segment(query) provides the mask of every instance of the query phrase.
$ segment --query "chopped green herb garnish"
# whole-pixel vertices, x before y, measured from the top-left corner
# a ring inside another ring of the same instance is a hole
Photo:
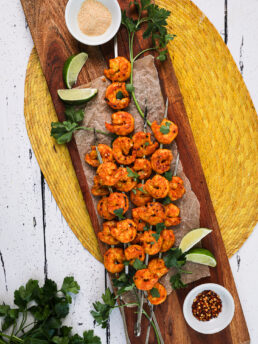
[[[128,177],[136,179],[139,177],[138,173],[134,172],[131,168],[127,167],[126,167],[128,175]]]
[[[118,91],[116,95],[116,99],[120,100],[124,98],[124,96],[122,92],[120,91]]]
[[[164,173],[164,177],[169,181],[171,181],[173,176],[172,172],[170,171],[168,171]]]
[[[141,261],[137,258],[136,258],[133,264],[134,269],[138,270],[145,269],[146,267],[146,265]]]
[[[151,289],[150,292],[151,296],[155,298],[161,297],[160,296],[160,294],[157,288],[156,289],[155,287]]]
[[[167,205],[171,203],[172,203],[172,202],[169,196],[167,196],[162,200],[162,204],[165,205]]]
[[[123,208],[119,208],[114,210],[114,215],[120,219],[124,219],[124,218],[123,214],[124,210]]]

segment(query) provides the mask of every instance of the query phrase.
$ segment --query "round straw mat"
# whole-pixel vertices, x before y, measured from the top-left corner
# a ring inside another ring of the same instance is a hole
[[[257,196],[256,178],[257,174],[257,115],[247,89],[229,51],[217,31],[201,11],[190,0],[156,0],[157,4],[173,12],[168,21],[169,32],[178,35],[169,47],[169,51],[184,99],[185,104],[218,220],[222,233],[228,256],[232,256],[241,246],[251,233],[257,220],[256,204]],[[50,123],[58,120],[48,90],[35,49],[32,50],[28,65],[25,87],[25,117],[28,134],[37,159],[48,184],[62,213],[70,227],[87,250],[98,259],[102,260],[89,216],[87,212],[76,176],[66,146],[58,146],[50,136]]]

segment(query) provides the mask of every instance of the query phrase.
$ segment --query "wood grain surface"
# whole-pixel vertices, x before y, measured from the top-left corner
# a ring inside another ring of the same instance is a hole
[[[230,326],[218,334],[207,336],[199,334],[188,327],[183,319],[182,306],[186,293],[196,285],[192,284],[187,289],[171,295],[164,304],[156,308],[155,312],[159,321],[165,343],[183,344],[187,343],[236,344],[249,343],[249,336],[244,317],[231,271],[222,240],[204,176],[183,102],[170,58],[166,62],[157,64],[163,95],[169,97],[169,108],[168,117],[176,122],[180,129],[177,142],[184,170],[201,205],[201,216],[200,220],[201,226],[214,229],[211,235],[204,240],[204,246],[214,252],[219,266],[211,271],[211,277],[200,282],[215,282],[223,285],[230,291],[234,298],[236,307],[235,315]],[[64,19],[65,0],[44,0],[40,2],[36,0],[21,0],[32,35],[59,120],[64,120],[64,107],[57,95],[57,89],[64,88],[62,76],[62,70],[64,62],[69,56],[80,51],[87,51],[89,58],[86,69],[80,74],[78,84],[85,83],[103,74],[103,70],[109,57],[113,56],[113,49],[112,44],[107,44],[100,49],[95,47],[87,47],[77,43],[70,35],[67,30]],[[95,231],[98,232],[99,226],[88,187],[86,178],[83,172],[75,142],[71,142],[68,147],[84,197]],[[144,342],[145,333],[147,322],[143,322],[143,335],[136,339],[133,334],[133,329],[136,317],[133,310],[126,310],[127,322],[131,341],[136,344]],[[118,34],[119,46],[119,53],[128,57],[126,29],[122,28]],[[143,41],[139,31],[135,41],[135,52],[146,46],[147,42]],[[120,0],[121,7],[127,6],[128,1]],[[151,333],[150,343],[155,343],[154,335]],[[105,246],[101,244],[101,251],[104,252]]]

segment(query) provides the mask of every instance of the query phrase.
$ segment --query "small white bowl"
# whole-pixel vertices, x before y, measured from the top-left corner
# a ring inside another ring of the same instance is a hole
[[[121,22],[121,10],[117,0],[97,0],[109,9],[112,16],[112,20],[111,24],[107,30],[103,35],[95,36],[90,36],[86,35],[80,30],[77,19],[79,11],[84,0],[69,0],[66,7],[65,14],[65,19],[67,27],[70,33],[75,39],[84,44],[94,46],[100,45],[105,43],[111,40],[115,35],[119,29]]]
[[[227,289],[220,285],[211,283],[207,283],[198,286],[191,290],[186,297],[183,306],[183,311],[185,319],[189,326],[194,329],[194,330],[203,334],[213,334],[221,331],[229,325],[234,315],[235,308],[234,301],[232,296]],[[193,316],[192,311],[192,305],[194,300],[198,294],[205,290],[211,290],[215,292],[221,299],[222,303],[222,310],[218,317],[205,322],[200,321]]]

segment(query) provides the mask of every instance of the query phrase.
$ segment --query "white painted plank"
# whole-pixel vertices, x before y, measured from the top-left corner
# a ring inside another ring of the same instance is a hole
[[[216,28],[220,34],[223,38],[224,40],[224,0],[196,0],[192,1],[208,18]]]
[[[31,149],[25,126],[23,112],[23,103],[25,72],[29,55],[32,48],[32,41],[29,31],[26,27],[23,13],[19,1],[3,2],[0,14],[0,42],[1,46],[0,53],[0,72],[1,76],[0,91],[0,105],[1,115],[0,138],[1,145],[0,156],[1,165],[0,172],[0,249],[6,270],[6,284],[2,267],[0,263],[0,299],[9,302],[13,299],[13,292],[17,287],[31,278],[43,279],[43,264],[42,225],[42,214],[40,194],[40,170]],[[8,293],[5,291],[7,282]]]

